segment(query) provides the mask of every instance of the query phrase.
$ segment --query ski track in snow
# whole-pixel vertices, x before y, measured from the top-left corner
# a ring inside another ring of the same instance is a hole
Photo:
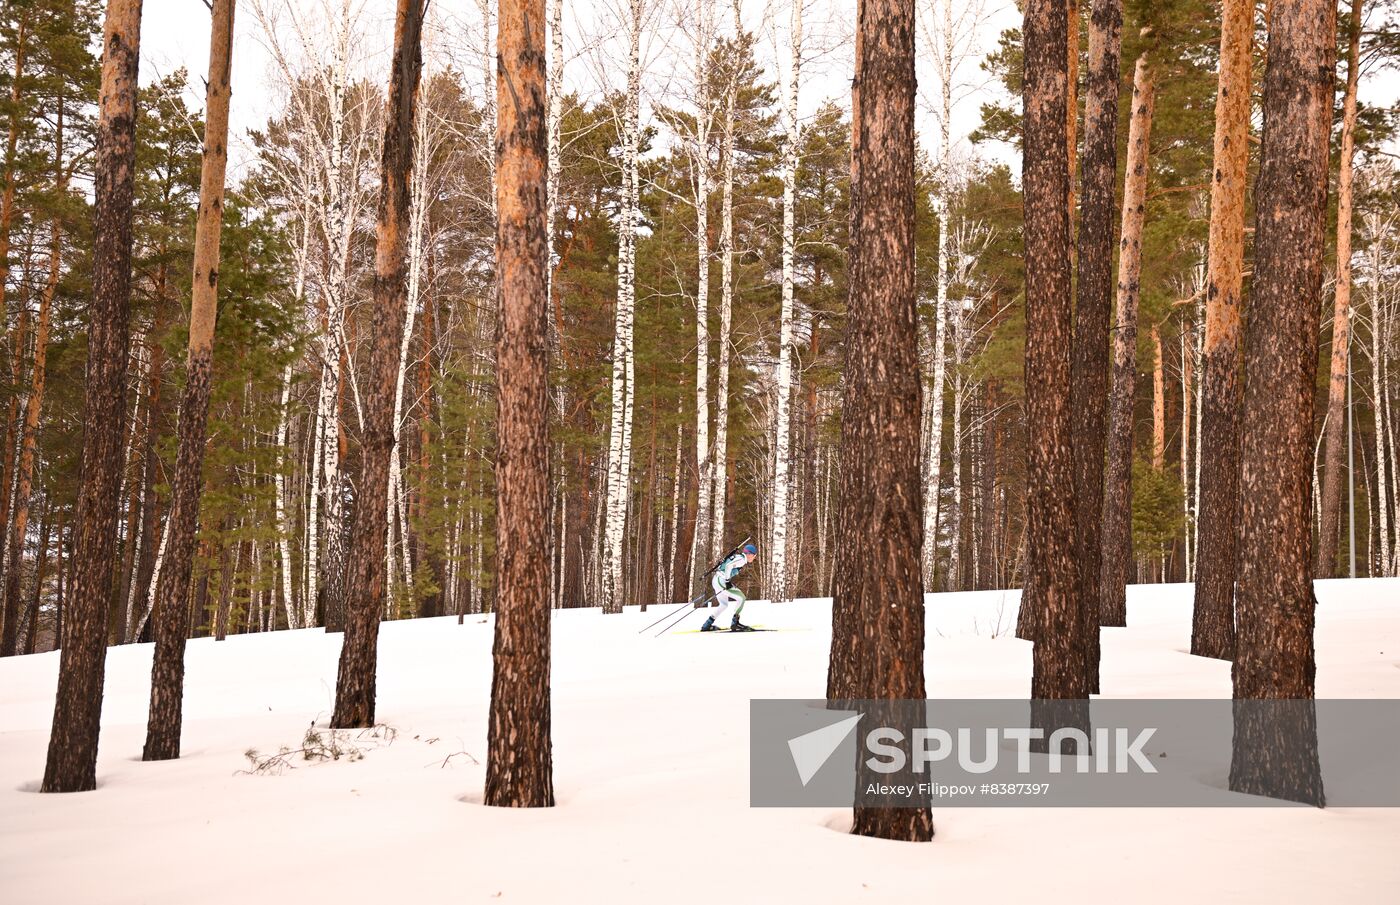
[[[975,901],[1081,901],[1087,892],[1142,902],[1391,902],[1400,883],[1400,809],[934,809],[937,839],[926,846],[850,837],[848,810],[748,808],[748,698],[823,696],[830,636],[830,601],[806,600],[788,604],[748,603],[744,621],[784,630],[726,642],[699,634],[637,632],[663,610],[603,617],[597,610],[556,611],[553,624],[553,721],[556,809],[515,811],[482,807],[493,620],[479,616],[386,623],[379,645],[378,717],[398,734],[355,762],[303,763],[277,776],[247,775],[244,751],[297,747],[312,720],[323,725],[331,710],[340,641],[318,629],[192,641],[188,646],[183,757],[175,762],[141,763],[152,646],[134,645],[109,650],[97,792],[39,796],[58,665],[57,652],[0,661],[0,901],[8,905],[294,902],[568,902],[653,903]],[[1103,631],[1103,691],[1109,697],[1229,697],[1230,664],[1188,656],[1191,597],[1187,584],[1130,587],[1128,627]],[[1030,689],[1031,645],[1013,638],[1018,591],[930,595],[926,675],[932,697],[1025,697]],[[1320,697],[1400,697],[1400,579],[1318,582],[1317,690]]]

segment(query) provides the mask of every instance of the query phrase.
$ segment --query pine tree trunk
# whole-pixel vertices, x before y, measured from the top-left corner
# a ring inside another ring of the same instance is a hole
[[[848,298],[857,299],[857,287],[863,285],[860,270],[862,259],[861,243],[857,242],[862,222],[862,159],[864,155],[861,142],[863,132],[861,99],[865,56],[863,29],[857,27],[854,38],[854,68],[851,98],[850,164],[847,263]],[[859,634],[863,629],[859,621],[860,598],[854,595],[838,593],[837,577],[833,566],[832,585],[832,638],[829,660],[826,695],[828,699],[834,701],[857,698]],[[843,400],[851,388],[848,380],[842,384]],[[845,422],[840,451],[844,453]],[[864,16],[864,3],[859,6],[859,15]],[[851,347],[847,344],[846,355],[850,360]]]
[[[1353,164],[1356,128],[1362,0],[1352,0],[1348,31],[1348,70],[1344,100],[1337,196],[1336,277],[1331,354],[1320,522],[1315,571],[1319,578],[1336,577],[1343,473],[1343,446],[1350,415],[1346,411],[1347,388],[1350,376],[1352,210],[1353,206]]]
[[[48,276],[41,295],[36,327],[33,365],[22,433],[8,563],[5,573],[3,615],[3,631],[0,635],[0,657],[13,656],[16,652],[21,601],[21,570],[32,492],[39,420],[45,394],[47,351],[50,332],[52,306],[60,277],[62,227],[56,214],[51,221]],[[67,181],[63,171],[64,125],[64,107],[60,98],[56,121],[55,142],[55,194],[60,197],[66,192]]]
[[[1118,278],[1116,323],[1113,341],[1113,364],[1107,432],[1100,611],[1100,625],[1119,626],[1126,625],[1126,588],[1133,561],[1131,523],[1133,436],[1133,408],[1136,378],[1136,350],[1143,230],[1150,141],[1155,91],[1148,49],[1138,59],[1135,69],[1123,199]]]
[[[1149,337],[1153,352],[1153,386],[1152,405],[1153,425],[1151,455],[1151,464],[1153,469],[1159,472],[1165,468],[1166,448],[1166,394],[1163,346],[1160,322],[1154,321],[1149,328]]]
[[[12,114],[9,118],[3,170],[3,190],[0,194],[0,324],[8,324],[7,295],[10,272],[11,229],[13,221],[16,184],[15,172],[18,141],[23,117]],[[13,69],[9,99],[11,112],[23,110],[22,92],[28,49],[28,15],[21,7],[13,44]],[[3,486],[8,491],[9,484],[7,479]]]
[[[186,383],[178,425],[178,446],[170,516],[171,531],[155,611],[155,649],[152,671],[150,712],[143,760],[153,761],[180,757],[185,642],[189,632],[189,581],[198,526],[199,492],[205,445],[212,365],[212,347],[217,314],[220,239],[223,215],[235,0],[216,0],[212,15],[199,215],[196,226],[193,285],[189,332]],[[230,576],[225,572],[221,577],[226,587]]]
[[[3,190],[0,194],[0,325],[8,326],[7,295],[10,273],[11,233],[15,208],[17,150],[22,120],[17,112],[23,109],[22,92],[28,48],[28,14],[20,8],[13,45],[13,72],[9,94],[10,110],[6,146],[3,168]],[[10,492],[14,476],[14,433],[17,419],[19,396],[16,392],[10,399],[0,467],[0,539],[9,537]],[[17,329],[8,338],[12,353],[12,381],[19,385],[19,360],[26,338],[27,310],[27,306],[21,308]]]
[[[369,358],[365,371],[365,420],[361,448],[361,467],[357,490],[363,503],[355,507],[345,586],[345,632],[340,657],[332,728],[358,728],[374,726],[378,629],[387,593],[385,552],[388,529],[389,476],[397,432],[395,419],[402,368],[407,299],[408,251],[414,172],[415,107],[420,75],[423,0],[397,0],[394,45],[382,156],[373,294],[374,302]]]
[[[1312,532],[1309,476],[1323,261],[1335,44],[1335,6],[1325,0],[1301,0],[1273,7],[1264,88],[1264,128],[1257,185],[1256,277],[1247,332],[1241,492],[1242,501],[1237,604],[1237,648],[1232,675],[1235,718],[1229,789],[1323,806],[1324,800],[1313,705],[1315,676]]]
[[[924,612],[919,554],[922,538],[920,451],[921,385],[918,352],[917,303],[914,281],[914,8],[910,0],[862,0],[858,13],[856,139],[859,214],[853,214],[852,254],[860,263],[850,288],[841,445],[841,514],[837,547],[862,553],[840,559],[835,580],[835,610],[852,614],[843,627],[858,670],[852,698],[921,701],[924,697]],[[927,808],[857,807],[852,833],[908,841],[929,841],[933,835],[931,813]]]
[[[496,551],[498,556],[496,619],[485,792],[487,806],[553,807],[549,677],[550,669],[547,319],[546,277],[548,266],[545,183],[547,148],[545,104],[544,0],[504,0],[499,22],[498,57],[503,78],[497,96],[497,195],[499,216],[497,251],[500,316],[497,346],[498,420]]]
[[[41,792],[60,792],[94,790],[105,659],[106,628],[114,575],[117,505],[120,489],[128,355],[136,112],[141,0],[109,0],[104,27],[101,87],[94,155],[94,248],[92,258],[92,298],[88,318],[82,467],[70,594],[66,613],[54,717]]]
[[[1239,505],[1239,462],[1241,435],[1240,328],[1244,254],[1245,201],[1251,98],[1252,51],[1255,3],[1250,0],[1224,0],[1216,113],[1202,374],[1201,459],[1212,464],[1200,474],[1196,570],[1191,651],[1194,655],[1225,659],[1233,658],[1235,645],[1234,596]]]
[[[1024,599],[1037,621],[1033,652],[1032,699],[1037,700],[1084,700],[1083,721],[1087,721],[1088,674],[1086,667],[1087,642],[1079,604],[1073,543],[1074,521],[1070,399],[1072,320],[1068,145],[1066,139],[1067,19],[1064,0],[1031,0],[1025,10],[1026,63],[1023,102],[1025,113],[1023,168],[1025,210],[1026,312],[1025,380],[1028,433],[1036,441],[1028,445],[1026,520],[1028,534]],[[1074,710],[1039,713],[1032,716],[1049,731],[1053,724],[1079,725],[1081,713]]]
[[[1085,143],[1081,174],[1081,207],[1078,231],[1077,261],[1078,275],[1071,375],[1071,410],[1073,441],[1075,510],[1075,554],[1078,570],[1078,599],[1085,638],[1089,692],[1099,692],[1099,613],[1108,395],[1109,345],[1113,289],[1113,252],[1122,12],[1122,0],[1091,0],[1088,70],[1085,106]]]

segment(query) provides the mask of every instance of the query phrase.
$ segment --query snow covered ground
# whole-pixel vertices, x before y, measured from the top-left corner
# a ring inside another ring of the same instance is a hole
[[[936,841],[919,846],[849,836],[849,811],[748,808],[748,698],[823,696],[830,634],[828,600],[748,604],[745,621],[792,631],[744,635],[636,634],[662,611],[603,617],[595,610],[559,611],[553,624],[555,809],[518,812],[481,806],[492,627],[489,617],[387,623],[380,642],[378,717],[397,731],[391,743],[367,738],[363,760],[298,765],[280,775],[247,775],[245,751],[297,747],[309,724],[329,716],[340,638],[314,630],[191,642],[188,653],[184,758],[169,763],[141,763],[152,646],[127,646],[109,651],[97,792],[39,796],[58,662],[56,653],[0,660],[0,897],[5,905],[76,903],[450,902],[768,903],[1081,901],[1088,897],[1128,902],[1395,902],[1400,883],[1400,809],[935,809]],[[1190,587],[1171,585],[1129,588],[1129,628],[1105,630],[1102,690],[1111,697],[1229,697],[1229,664],[1189,657]],[[1015,639],[1016,593],[931,595],[926,675],[932,697],[1025,697],[1030,683],[1030,645]],[[1320,697],[1400,697],[1400,580],[1319,582],[1317,691]]]

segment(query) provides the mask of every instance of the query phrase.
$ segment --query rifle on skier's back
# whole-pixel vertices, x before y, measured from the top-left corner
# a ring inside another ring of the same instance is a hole
[[[732,556],[741,550],[744,546],[750,542],[752,536],[745,536],[744,540],[737,544],[717,560],[701,577],[706,578],[719,569],[722,564]]]
[[[692,610],[698,607],[703,601],[708,602],[707,598],[713,596],[707,587],[700,594],[665,614],[661,618],[639,630],[639,634],[651,628],[680,612]],[[744,540],[720,557],[701,577],[701,585],[712,574],[728,559],[750,542],[751,536],[746,536]],[[663,629],[663,633],[671,628],[675,622]]]

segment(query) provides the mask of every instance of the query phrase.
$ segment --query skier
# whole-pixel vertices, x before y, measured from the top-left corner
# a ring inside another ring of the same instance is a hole
[[[748,543],[720,563],[713,574],[712,585],[720,605],[718,612],[708,617],[700,629],[701,632],[717,631],[716,620],[724,615],[730,604],[735,604],[730,631],[753,631],[750,627],[739,622],[739,615],[746,601],[745,595],[731,584],[738,572],[755,559],[758,548],[752,543]]]

